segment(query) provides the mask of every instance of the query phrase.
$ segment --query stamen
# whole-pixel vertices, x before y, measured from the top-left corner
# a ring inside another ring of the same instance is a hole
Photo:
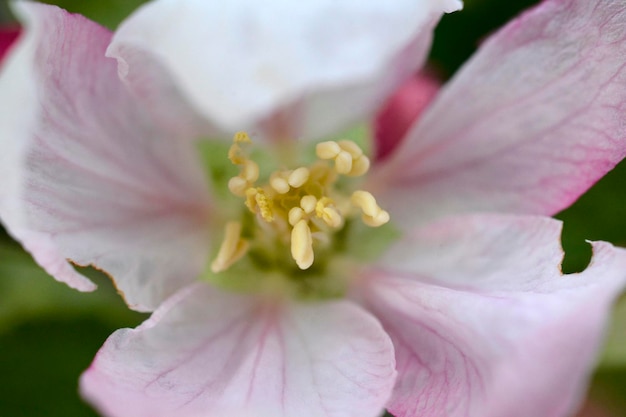
[[[231,178],[228,185],[230,191],[237,196],[244,196],[248,187],[258,180],[259,174],[259,168],[257,163],[249,159],[240,144],[248,145],[251,142],[249,136],[244,132],[237,132],[234,136],[233,143],[229,149],[228,153],[228,157],[233,164],[242,166],[241,170],[238,176]]]
[[[368,172],[370,165],[370,160],[365,155],[361,155],[361,156],[354,160],[353,159],[352,167],[351,171],[346,175],[356,177],[361,176]]]
[[[249,183],[243,178],[237,176],[231,178],[228,183],[228,187],[231,192],[235,195],[242,197],[246,195],[246,191],[249,187]]]
[[[310,181],[320,185],[322,187],[326,187],[332,185],[336,181],[337,177],[337,173],[332,169],[327,164],[322,161],[318,161],[310,167]]]
[[[353,159],[356,159],[363,155],[363,151],[361,149],[355,142],[348,140],[342,140],[338,142],[338,144],[342,150],[347,152],[351,155]]]
[[[243,151],[241,147],[236,143],[234,143],[229,149],[228,156],[229,160],[234,164],[236,165],[240,165],[244,163],[246,161],[246,157],[243,155]]]
[[[352,195],[351,202],[356,206],[362,209],[363,213],[370,216],[373,216],[379,213],[380,208],[377,204],[375,199],[372,194],[366,191],[355,191]]]
[[[295,170],[289,175],[288,180],[289,185],[295,188],[301,187],[309,179],[310,173],[308,168],[304,167],[300,167]]]
[[[273,222],[274,218],[272,210],[272,205],[273,207],[272,201],[265,193],[263,189],[257,189],[257,192],[255,196],[255,200],[256,202],[262,218],[268,222]]]
[[[249,158],[250,137],[244,132],[237,132],[227,155],[233,164],[240,166],[240,173],[229,180],[228,187],[233,194],[245,198],[245,204],[251,212],[257,216],[257,233],[274,233],[277,242],[288,242],[290,237],[291,255],[300,269],[308,269],[314,261],[313,242],[315,237],[316,246],[329,242],[332,230],[341,228],[345,222],[344,217],[353,211],[351,205],[361,209],[363,222],[372,227],[377,227],[389,222],[389,214],[377,205],[375,198],[367,191],[354,191],[349,201],[334,187],[339,175],[360,176],[369,171],[370,161],[355,142],[347,140],[322,142],[316,146],[316,153],[320,160],[308,166],[302,166],[292,170],[278,170],[270,174],[268,182],[261,186],[256,186],[260,173],[259,165]],[[249,244],[241,238],[241,223],[231,222],[226,225],[226,235],[216,258],[211,267],[214,272],[222,272],[244,255],[248,249]]]
[[[380,208],[372,194],[366,191],[359,190],[353,193],[351,199],[352,204],[363,211],[362,219],[366,225],[373,227],[378,227],[388,222],[390,218],[388,212]]]
[[[270,184],[273,189],[280,194],[285,194],[290,191],[290,186],[287,180],[283,176],[281,172],[276,172],[271,175],[270,180]]]
[[[303,270],[309,268],[312,264],[314,260],[314,252],[313,252],[311,231],[306,221],[307,220],[300,220],[293,228],[291,234],[291,253],[299,268]]]
[[[322,142],[316,145],[316,155],[321,159],[326,160],[333,159],[341,152],[341,148],[337,142],[331,141],[325,141],[327,142]]]
[[[316,153],[319,158],[323,160],[328,160],[333,159],[335,162],[335,171],[340,174],[351,176],[360,176],[364,174],[368,171],[370,164],[369,159],[364,155],[362,150],[355,142],[348,140],[342,140],[338,142],[330,141],[320,143],[316,147]]]
[[[363,222],[367,225],[371,227],[378,227],[383,225],[387,223],[390,219],[389,213],[383,210],[382,210],[375,216],[370,216],[363,214],[361,218]]]
[[[259,167],[255,162],[250,160],[245,160],[244,165],[241,175],[244,179],[250,183],[253,183],[258,180],[259,176]]]
[[[240,222],[231,221],[226,224],[225,231],[225,236],[216,258],[211,265],[211,270],[216,273],[226,270],[234,263],[240,259],[247,251],[249,247],[249,243],[245,240],[241,239],[241,231],[242,227]]]
[[[266,195],[265,191],[261,188],[257,187],[258,188],[248,188],[246,191],[246,200],[245,204],[252,213],[259,214],[265,221],[270,222],[274,221],[273,208],[273,201]]]
[[[314,196],[310,195],[305,195],[307,196],[303,196],[300,202],[300,206],[304,211],[307,215],[308,214],[312,213],[315,209],[317,204],[317,200]]]
[[[333,228],[337,228],[343,224],[343,219],[341,215],[338,210],[334,207],[334,203],[331,198],[326,197],[322,197],[316,204],[315,209],[316,216],[321,219],[329,226]]]
[[[343,219],[341,215],[337,209],[333,207],[325,207],[322,212],[322,220],[329,226],[333,228],[339,228],[343,223]]]
[[[328,197],[324,196],[318,201],[317,202],[315,208],[316,216],[320,218],[321,218],[323,214],[323,210],[331,204],[332,204],[332,200]]]
[[[251,143],[251,140],[249,136],[246,132],[240,131],[238,132],[236,132],[233,139],[235,143]]]
[[[256,188],[247,188],[245,194],[246,199],[245,204],[251,212],[256,214],[257,212],[256,207],[257,209],[256,194],[258,193],[258,189]]]
[[[352,169],[352,163],[353,159],[349,152],[345,151],[341,151],[335,159],[335,169],[338,173],[343,174],[348,174]]]
[[[289,211],[288,215],[288,219],[289,223],[291,226],[295,226],[299,221],[303,219],[305,213],[303,209],[299,207],[294,207]]]

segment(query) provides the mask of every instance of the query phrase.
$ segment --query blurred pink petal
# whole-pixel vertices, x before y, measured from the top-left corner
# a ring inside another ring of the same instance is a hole
[[[431,101],[436,96],[441,84],[434,74],[428,71],[422,71],[399,87],[395,93],[388,99],[377,116],[374,123],[375,159],[382,160],[390,154],[399,145],[411,126],[415,123]]]
[[[19,28],[0,27],[0,59],[2,59],[9,48],[16,40],[19,36],[20,32]]]

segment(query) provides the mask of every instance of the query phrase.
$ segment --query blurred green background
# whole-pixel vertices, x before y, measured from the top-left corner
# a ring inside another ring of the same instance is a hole
[[[128,311],[108,279],[95,271],[87,271],[99,285],[99,290],[89,294],[78,293],[51,279],[0,228],[0,376],[0,417],[87,417],[96,415],[77,395],[78,376],[89,364],[95,353],[107,336],[117,328],[135,326],[146,316]],[[626,247],[626,164],[621,164],[570,208],[557,216],[565,222],[563,242],[566,253],[564,268],[566,272],[580,271],[587,265],[591,254],[585,239],[609,241]],[[487,35],[536,1],[526,0],[465,0],[465,10],[445,17],[437,30],[430,62],[446,77],[452,75]],[[617,305],[613,323],[608,336],[608,342],[590,391],[590,402],[585,409],[585,416],[626,416],[626,299]],[[81,13],[112,29],[143,0],[49,0],[68,10]],[[0,3],[0,23],[5,24],[12,21],[7,3]]]

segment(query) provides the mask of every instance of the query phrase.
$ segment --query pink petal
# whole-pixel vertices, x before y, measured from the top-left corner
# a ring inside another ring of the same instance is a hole
[[[424,2],[398,0],[392,3],[373,0],[307,0],[287,2],[277,0],[213,2],[186,0],[158,0],[145,5],[121,25],[108,51],[109,56],[117,58],[126,73],[133,74],[133,56],[140,54],[159,64],[171,74],[173,82],[201,114],[227,131],[246,129],[257,127],[276,139],[324,136],[370,115],[387,95],[420,66],[429,48],[432,28],[442,14],[460,8],[459,0],[435,0]]]
[[[626,155],[626,30],[626,3],[622,1],[548,0],[508,25],[484,43],[480,50],[443,91],[409,134],[390,162],[383,183],[396,186],[386,198],[397,218],[417,220],[447,213],[482,210],[545,214],[551,215],[566,207]]]
[[[2,59],[9,48],[15,41],[19,35],[20,32],[18,28],[0,27],[0,60]]]
[[[151,319],[138,328],[117,331],[109,338],[91,366],[81,378],[82,394],[108,417],[228,416],[315,417],[332,416],[375,417],[380,415],[393,386],[395,375],[392,345],[377,321],[367,313],[349,302],[337,301],[294,305],[259,297],[220,292],[201,283],[181,291],[155,312]]]
[[[397,417],[492,417],[567,416],[580,404],[594,363],[611,305],[626,285],[626,252],[603,242],[594,243],[594,259],[583,273],[562,276],[558,267],[563,254],[559,246],[560,223],[551,219],[486,215],[447,219],[409,235],[393,249],[379,267],[369,272],[360,296],[366,305],[381,321],[394,342],[399,374],[393,397],[387,408]]]
[[[204,265],[208,253],[206,231],[209,209],[206,184],[193,147],[146,114],[143,107],[129,95],[117,76],[115,61],[103,57],[111,36],[108,31],[77,15],[71,15],[57,8],[28,2],[15,3],[16,10],[25,22],[24,34],[7,59],[0,81],[0,125],[4,128],[0,140],[0,217],[12,235],[22,243],[45,269],[59,280],[81,290],[92,290],[95,285],[74,271],[66,259],[81,265],[91,264],[113,275],[119,288],[133,308],[148,310],[159,304],[162,299],[195,278]]]
[[[435,76],[427,71],[422,71],[400,86],[396,91],[387,101],[375,119],[375,143],[376,161],[384,160],[399,145],[409,129],[418,119],[421,114],[436,95],[440,87],[440,82]]]

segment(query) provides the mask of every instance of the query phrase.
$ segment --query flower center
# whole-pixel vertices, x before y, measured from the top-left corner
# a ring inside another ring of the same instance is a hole
[[[370,227],[379,227],[389,222],[389,214],[378,205],[375,198],[367,191],[359,190],[348,193],[337,186],[341,177],[360,177],[368,171],[370,162],[356,143],[348,140],[321,142],[316,147],[317,160],[312,164],[291,169],[281,169],[271,173],[266,183],[259,185],[260,170],[258,165],[250,156],[251,141],[247,133],[240,132],[235,135],[228,154],[230,162],[239,167],[239,174],[229,179],[228,186],[231,193],[243,199],[253,225],[244,220],[227,222],[224,237],[217,255],[211,265],[212,272],[219,273],[228,269],[247,254],[253,256],[255,251],[266,251],[273,246],[279,251],[290,252],[291,257],[300,270],[307,270],[314,264],[316,251],[328,246],[332,239],[355,215],[360,214],[363,223]]]

